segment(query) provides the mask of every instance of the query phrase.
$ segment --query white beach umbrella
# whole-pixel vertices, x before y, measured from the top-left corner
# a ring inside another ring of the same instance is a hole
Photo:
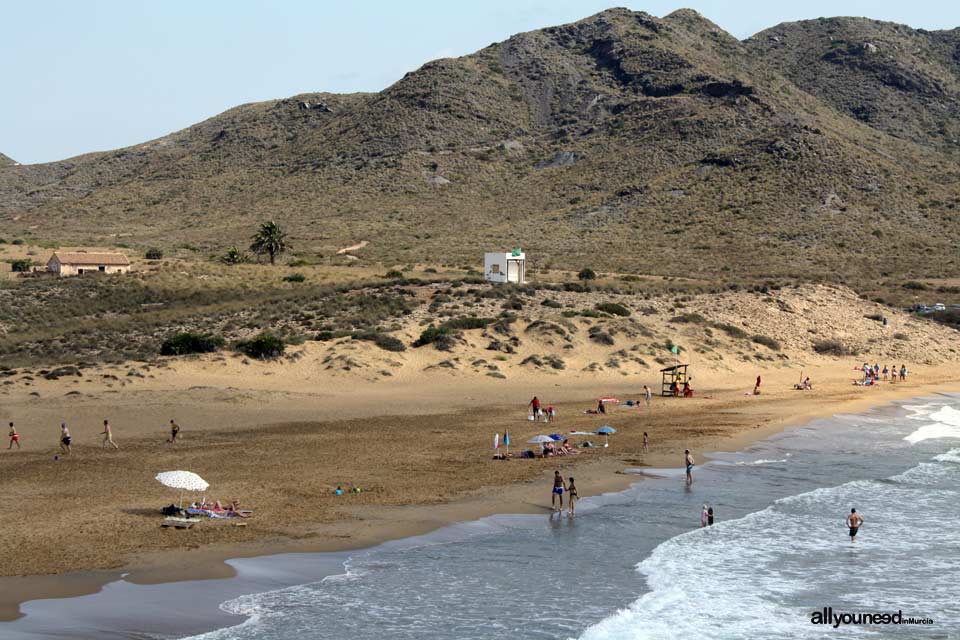
[[[539,435],[534,437],[527,441],[530,444],[540,444],[541,453],[545,452],[543,444],[555,442],[550,436],[544,435]]]
[[[209,487],[209,483],[195,473],[181,470],[159,472],[156,477],[157,481],[166,486],[171,488],[180,490],[181,494],[180,499],[180,503],[182,506],[182,491],[204,491]]]

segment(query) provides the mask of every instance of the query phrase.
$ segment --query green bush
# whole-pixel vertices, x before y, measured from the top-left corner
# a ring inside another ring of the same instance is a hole
[[[818,341],[813,344],[813,350],[817,353],[822,355],[843,356],[849,356],[856,355],[856,351],[847,347],[837,339],[826,339]]]
[[[317,341],[328,341],[352,335],[352,332],[347,330],[339,330],[335,331],[331,330],[325,330],[317,333],[314,339]]]
[[[176,356],[189,354],[214,352],[220,349],[224,343],[224,339],[219,336],[186,332],[182,332],[169,337],[161,343],[160,354],[166,356]]]
[[[285,282],[300,283],[305,281],[306,279],[305,275],[301,273],[293,273],[283,277],[282,280]]]
[[[748,337],[747,332],[740,328],[731,324],[719,323],[714,323],[713,327],[727,333],[731,338],[743,339]]]
[[[449,330],[442,327],[437,327],[431,326],[421,332],[420,336],[413,344],[414,347],[419,347],[436,342],[442,335],[446,334]]]
[[[466,316],[449,320],[441,325],[444,328],[448,331],[468,330],[484,328],[495,320],[491,318],[480,318],[472,316]]]
[[[601,303],[596,305],[596,310],[613,315],[627,317],[631,315],[631,311],[622,305],[617,303]]]
[[[249,357],[264,360],[273,359],[283,355],[286,347],[284,340],[268,332],[264,332],[249,340],[237,342],[236,346],[238,350]]]
[[[377,332],[359,332],[352,335],[353,339],[373,342],[374,344],[382,349],[393,352],[401,352],[406,350],[406,345],[400,340],[393,336]]]
[[[684,313],[670,319],[669,322],[674,323],[706,324],[706,318],[698,313]]]
[[[908,281],[902,285],[904,289],[917,290],[927,290],[928,288],[926,284],[916,281]]]
[[[765,346],[774,351],[780,351],[781,347],[778,341],[770,337],[758,334],[751,337],[751,340],[755,343]]]
[[[310,263],[304,259],[295,259],[288,262],[287,265],[290,267],[302,267],[309,266]]]
[[[231,265],[240,264],[248,262],[247,256],[235,246],[229,248],[224,255],[220,257],[220,261],[225,264]]]
[[[149,248],[145,253],[145,258],[149,260],[159,260],[163,258],[164,254],[162,250],[158,248]]]
[[[554,300],[550,299],[546,299],[541,302],[541,305],[546,307],[553,308],[562,308],[562,304]]]
[[[16,245],[22,245],[24,244],[24,240],[17,238],[19,239],[14,239],[11,244]]]
[[[16,272],[29,272],[33,264],[32,260],[28,259],[14,259],[9,261],[9,263],[11,266],[11,271]]]
[[[578,279],[583,280],[593,280],[597,278],[597,274],[592,268],[586,267],[581,270],[578,274]]]

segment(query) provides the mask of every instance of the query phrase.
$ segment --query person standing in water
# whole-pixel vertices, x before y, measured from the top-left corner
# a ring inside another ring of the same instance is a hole
[[[104,437],[102,443],[102,448],[106,448],[108,444],[115,449],[119,449],[118,445],[114,441],[112,435],[112,430],[108,420],[105,419],[103,423],[104,425],[104,429],[101,433]]]
[[[20,442],[20,437],[14,426],[14,422],[9,422],[9,431],[8,435],[10,439],[8,450],[15,444],[17,445],[18,451],[21,447]]]
[[[60,445],[62,452],[68,455],[71,454],[71,444],[72,440],[67,426],[65,422],[61,422]]]
[[[864,521],[862,517],[857,513],[855,508],[852,508],[850,515],[846,518],[846,523],[849,528],[849,534],[851,543],[855,542],[855,538],[861,525],[862,525]]]
[[[694,465],[694,459],[689,449],[685,449],[685,454],[686,479],[687,485],[692,484],[693,480],[692,476],[692,472]]]
[[[707,514],[707,525],[711,527],[714,523],[715,514],[714,516],[714,510],[712,506],[711,505],[708,509]]]
[[[567,487],[568,495],[568,512],[570,516],[575,515],[575,504],[578,499],[578,493],[574,481],[574,477],[569,477]]]
[[[652,399],[652,391],[647,385],[643,385],[645,403],[647,407],[650,407]]]
[[[707,526],[708,518],[708,504],[704,503],[702,508],[700,520],[701,528],[705,528]]]
[[[562,511],[563,507],[563,503],[564,481],[558,469],[555,473],[551,501],[551,506],[556,511]],[[559,497],[559,508],[556,507],[556,502]]]
[[[644,452],[648,452],[649,437],[647,432],[643,432],[642,449]]]

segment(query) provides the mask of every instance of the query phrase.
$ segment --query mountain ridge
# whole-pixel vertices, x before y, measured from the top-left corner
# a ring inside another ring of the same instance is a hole
[[[815,277],[866,269],[934,276],[956,274],[955,244],[960,238],[955,141],[954,70],[947,55],[955,31],[932,33],[853,19],[783,23],[741,42],[693,10],[678,10],[662,18],[624,9],[610,9],[579,21],[515,35],[466,56],[430,61],[377,94],[308,93],[279,100],[242,105],[158,140],[54,163],[0,168],[0,218],[35,235],[80,241],[189,244],[202,252],[217,252],[228,242],[242,242],[257,221],[271,216],[287,226],[302,258],[334,260],[335,248],[371,240],[359,257],[391,264],[420,262],[425,253],[450,264],[474,264],[481,247],[525,245],[547,266],[592,266],[677,275],[767,274]],[[917,39],[930,39],[929,55],[891,56]],[[918,112],[916,124],[899,122],[893,115],[909,107]],[[822,87],[806,66],[831,70]],[[864,118],[851,96],[870,107],[873,118]],[[683,261],[649,260],[657,255],[680,255]],[[930,127],[937,116],[946,126]]]

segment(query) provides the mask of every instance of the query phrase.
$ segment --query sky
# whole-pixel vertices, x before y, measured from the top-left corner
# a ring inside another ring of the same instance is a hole
[[[274,99],[314,91],[347,92],[381,90],[431,59],[467,54],[519,32],[574,21],[617,5],[662,16],[682,7],[693,8],[740,39],[781,22],[837,15],[865,16],[932,30],[960,27],[960,2],[904,0],[778,2],[769,0],[714,1],[536,0],[427,1],[419,0],[201,0],[29,0],[0,0],[0,152],[22,163],[48,162],[81,154],[140,143],[186,127],[242,103]]]

